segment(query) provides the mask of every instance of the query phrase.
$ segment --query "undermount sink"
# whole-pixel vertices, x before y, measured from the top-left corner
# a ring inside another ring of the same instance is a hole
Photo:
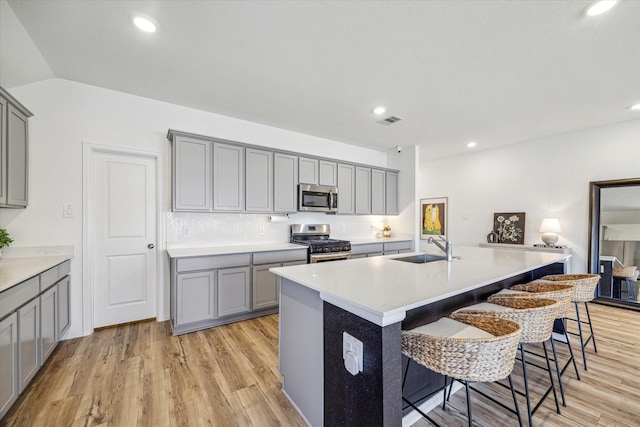
[[[408,262],[419,264],[445,260],[447,258],[444,256],[428,254],[418,254],[420,255],[415,255],[403,257],[395,258],[390,258],[393,260]]]

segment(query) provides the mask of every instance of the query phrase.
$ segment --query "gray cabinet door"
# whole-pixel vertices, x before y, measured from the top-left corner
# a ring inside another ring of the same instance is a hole
[[[356,166],[355,171],[355,214],[371,214],[371,168]]]
[[[371,169],[371,214],[378,215],[386,215],[386,204],[385,200],[386,196],[386,176],[385,171],[376,169]]]
[[[297,212],[297,199],[298,157],[280,153],[275,153],[274,158],[274,212]]]
[[[246,148],[246,211],[251,212],[273,212],[273,152]]]
[[[28,202],[28,126],[27,117],[10,104],[8,104],[7,127],[7,171],[6,175],[7,183],[7,205],[26,207]]]
[[[337,163],[323,160],[319,160],[319,185],[321,185],[337,187]]]
[[[36,298],[18,310],[18,323],[19,327],[18,334],[18,351],[19,373],[19,393],[23,391],[39,369],[39,348],[38,344],[40,336],[39,298]]]
[[[181,137],[176,137],[173,143],[173,209],[177,211],[210,211],[212,207],[212,165],[211,142]]]
[[[244,181],[245,175],[244,168],[245,164],[244,147],[219,143],[215,143],[213,157],[213,209],[220,211],[243,211],[245,208],[245,188]]]
[[[299,157],[298,168],[299,166],[299,183],[310,184],[317,185],[319,177],[319,163],[318,159]]]
[[[252,307],[254,310],[267,308],[277,306],[279,302],[279,293],[277,276],[269,271],[270,268],[283,266],[280,262],[273,264],[266,264],[253,267],[253,296]]]
[[[391,215],[398,215],[398,172],[393,172],[387,171],[386,174],[386,214]]]
[[[7,200],[7,196],[6,170],[6,165],[7,161],[6,154],[7,149],[6,140],[6,124],[7,102],[4,98],[0,97],[0,204],[6,204]]]
[[[215,271],[202,271],[204,272],[178,274],[176,283],[175,320],[175,325],[181,325],[199,321],[214,319],[216,318],[215,305]]]
[[[4,416],[18,396],[18,327],[17,314],[15,312],[0,322],[0,416],[0,420]]]
[[[338,188],[338,214],[355,214],[355,167],[352,165],[342,164],[338,164],[337,180]]]
[[[58,290],[58,341],[62,338],[63,334],[67,331],[70,325],[70,277],[66,277],[57,283]]]
[[[251,287],[250,278],[250,267],[240,267],[238,268],[221,269],[217,271],[218,289],[217,295],[218,305],[218,317],[242,313],[250,311],[250,291]]]
[[[56,347],[58,340],[57,317],[57,299],[58,297],[57,286],[54,285],[40,296],[40,339],[39,348],[40,346],[39,363],[41,367]]]

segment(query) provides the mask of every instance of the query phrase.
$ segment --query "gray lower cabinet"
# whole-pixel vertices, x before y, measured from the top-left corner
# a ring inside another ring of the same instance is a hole
[[[245,211],[245,160],[244,147],[233,145],[218,143],[214,143],[213,150],[213,209],[217,211]]]
[[[6,318],[0,321],[0,415],[0,419],[4,416],[18,396],[18,326],[17,313],[14,312]]]
[[[279,305],[279,294],[278,277],[269,271],[270,268],[274,268],[286,266],[305,264],[305,260],[299,261],[285,262],[266,264],[253,267],[252,275],[253,283],[252,308],[255,310],[276,307]]]
[[[212,207],[212,144],[207,141],[179,136],[173,141],[172,148],[173,174],[173,209],[177,211],[210,211]]]
[[[355,168],[355,214],[371,214],[371,169],[363,167],[357,166]]]
[[[273,153],[269,151],[259,150],[247,148],[245,153],[246,161],[246,205],[245,207],[247,212],[273,212]]]
[[[39,297],[17,310],[19,330],[18,341],[19,392],[23,391],[39,369],[39,354],[40,316]]]
[[[69,328],[70,324],[70,279],[68,276],[57,283],[58,291],[58,317],[57,321],[58,329],[58,339],[61,339]]]
[[[355,214],[355,166],[347,164],[338,164],[337,169],[338,199],[338,214]]]
[[[386,215],[396,215],[399,213],[398,206],[398,195],[399,177],[398,172],[386,171],[385,199],[386,205]]]
[[[57,323],[58,317],[57,313],[58,307],[58,287],[54,285],[44,292],[40,297],[40,320],[39,361],[41,367],[55,348],[58,342],[58,332]]]
[[[298,157],[281,153],[274,153],[274,211],[283,213],[290,212],[297,212],[297,191],[298,169]]]
[[[251,310],[250,301],[251,284],[250,279],[250,267],[236,268],[222,269],[217,271],[217,279],[218,283],[217,296],[217,301],[218,317],[228,316],[236,314],[245,313]]]
[[[376,215],[386,215],[386,193],[385,189],[386,185],[386,174],[384,170],[372,169],[371,172],[371,214]]]
[[[413,246],[412,241],[408,240],[404,241],[399,241],[381,242],[358,244],[352,244],[352,258],[372,257],[376,256],[396,254],[400,253],[411,252]]]
[[[200,272],[178,274],[175,286],[175,309],[174,326],[176,327],[192,323],[216,319],[215,302],[216,293],[215,286],[215,271],[202,271]]]

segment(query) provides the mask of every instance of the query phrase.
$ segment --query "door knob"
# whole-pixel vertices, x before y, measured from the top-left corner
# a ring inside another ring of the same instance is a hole
[[[152,243],[150,243],[147,245],[148,249],[152,249],[156,246]]]

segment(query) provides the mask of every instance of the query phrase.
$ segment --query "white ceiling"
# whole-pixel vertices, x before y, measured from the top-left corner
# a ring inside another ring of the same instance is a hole
[[[606,15],[587,19],[584,14],[588,1],[190,1],[34,1],[8,0],[11,7],[57,78],[72,80],[383,151],[396,146],[422,145],[422,158],[434,159],[467,152],[466,142],[476,140],[479,150],[639,118],[640,114],[626,108],[640,101],[640,1],[622,1]],[[156,34],[143,34],[131,25],[131,15],[138,12],[151,16],[160,24]],[[388,127],[377,124],[370,110],[379,103],[389,107],[388,113],[403,120]],[[4,74],[3,80],[9,87],[20,78]]]

